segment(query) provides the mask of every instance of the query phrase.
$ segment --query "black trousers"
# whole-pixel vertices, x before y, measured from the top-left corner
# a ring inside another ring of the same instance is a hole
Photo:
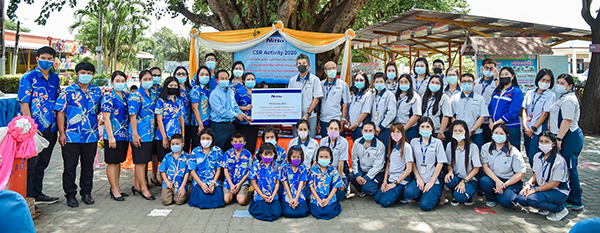
[[[97,141],[92,143],[67,143],[62,149],[62,154],[64,163],[63,180],[63,189],[67,198],[74,197],[77,193],[77,186],[75,182],[76,178],[76,172],[79,162],[81,162],[80,181],[80,195],[91,194],[93,183],[93,175],[94,171],[93,164],[97,149]]]
[[[200,137],[198,134],[198,126],[185,126],[185,134],[183,151],[189,153],[190,153],[190,148],[191,146],[192,150],[200,145]]]
[[[211,120],[211,126],[210,126],[213,130],[215,134],[215,145],[222,149],[224,152],[228,150],[232,147],[231,143],[232,135],[236,130],[235,126],[233,122],[219,122],[221,123],[213,122]]]
[[[256,150],[256,142],[258,137],[259,125],[245,125],[236,123],[236,130],[241,132],[245,135],[246,141],[246,143],[245,148],[253,154]]]
[[[49,146],[43,150],[35,157],[33,157],[27,160],[27,197],[33,197],[33,198],[44,195],[42,191],[43,187],[43,181],[45,170],[48,167],[54,147],[57,141],[57,132],[50,132],[50,127],[42,132],[42,136],[49,141]]]

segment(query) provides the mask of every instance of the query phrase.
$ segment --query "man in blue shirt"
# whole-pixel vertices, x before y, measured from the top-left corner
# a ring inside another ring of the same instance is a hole
[[[229,74],[224,70],[220,70],[216,72],[219,85],[211,92],[209,100],[210,108],[210,118],[211,124],[210,126],[216,134],[215,141],[215,145],[222,149],[224,152],[232,148],[231,141],[231,137],[235,130],[234,120],[237,119],[241,121],[245,120],[251,122],[252,118],[243,114],[235,100],[233,89],[229,85]]]
[[[18,94],[18,100],[21,104],[21,111],[22,115],[32,117],[38,126],[37,133],[47,139],[50,143],[48,147],[40,152],[38,156],[28,159],[27,174],[27,197],[35,198],[36,204],[52,204],[58,201],[58,197],[50,197],[42,193],[44,171],[48,167],[54,146],[57,140],[57,130],[55,116],[53,111],[56,100],[60,92],[59,77],[50,69],[53,67],[56,51],[48,46],[38,49],[36,59],[38,63],[38,67],[21,78]]]
[[[75,197],[77,193],[77,185],[75,184],[76,172],[79,160],[81,160],[80,183],[80,192],[83,202],[88,205],[94,204],[94,199],[91,197],[93,177],[93,164],[97,148],[97,143],[99,139],[98,120],[98,115],[100,112],[102,93],[99,87],[90,84],[96,69],[90,62],[83,62],[76,65],[75,69],[78,77],[78,82],[67,87],[59,96],[56,102],[54,109],[57,113],[57,124],[59,132],[59,142],[62,147],[62,154],[64,163],[63,178],[63,188],[67,201],[67,205],[71,207],[78,207],[79,203]]]

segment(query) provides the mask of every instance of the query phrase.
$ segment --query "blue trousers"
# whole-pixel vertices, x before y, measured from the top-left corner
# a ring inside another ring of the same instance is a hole
[[[446,183],[446,185],[449,189],[453,191],[452,195],[455,200],[459,202],[465,202],[472,198],[476,192],[477,190],[477,183],[475,180],[471,179],[465,186],[465,192],[461,193],[456,190],[455,189],[458,184],[463,181],[458,176],[454,175],[453,179],[448,183]]]
[[[329,123],[330,122],[326,122],[320,121],[320,134],[323,139],[324,137],[328,136],[327,131],[327,127]]]
[[[508,139],[511,145],[515,147],[520,151],[521,149],[521,132],[520,127],[509,127],[508,130],[509,137]]]
[[[486,118],[486,119],[482,125],[479,127],[482,128],[483,132],[482,134],[484,138],[484,144],[492,141],[491,137],[492,133],[490,127],[489,129],[489,124],[488,122],[489,118]]]
[[[362,173],[361,171],[358,176],[353,173],[348,173],[348,178],[352,184],[356,189],[359,192],[364,192],[367,194],[371,195],[375,195],[380,187],[380,185],[382,182],[384,174],[385,173],[381,172],[372,179],[370,179],[367,175],[361,176],[367,181],[364,185],[360,185],[357,181],[356,179],[359,175],[360,177]]]
[[[374,197],[375,202],[379,204],[383,207],[386,208],[392,206],[395,202],[401,198],[405,197],[404,196],[405,185],[399,184],[393,188],[384,193],[382,192],[380,188],[377,193]],[[394,182],[387,182],[388,184],[392,184]]]
[[[483,133],[478,133],[480,134],[475,134],[471,135],[471,139],[473,143],[474,143],[479,147],[477,148],[481,148],[484,143],[484,138]]]
[[[407,142],[411,143],[409,142],[414,138],[418,136],[418,131],[419,131],[417,126],[414,126],[412,127],[406,131]]]
[[[229,123],[225,122],[223,123],[211,122],[211,128],[215,133],[215,145],[222,149],[224,151],[226,151],[232,148],[231,142],[232,138],[231,137],[236,130],[235,125],[233,122]]]
[[[344,199],[346,194],[346,189],[342,190],[339,190],[339,188],[336,192],[336,197],[337,201],[340,201]],[[346,177],[344,178],[342,178],[342,180],[346,188],[348,188],[348,178]]]
[[[536,153],[540,152],[538,139],[539,141],[539,135],[534,134],[532,138],[528,136],[523,132],[524,143],[524,147],[528,156],[530,166],[533,167],[533,158]]]
[[[577,167],[578,165],[578,157],[583,147],[583,134],[581,129],[577,129],[575,132],[567,131],[566,135],[564,136],[562,144],[562,148],[560,152],[566,161],[568,165],[569,169],[569,184],[571,191],[568,198],[566,202],[573,205],[582,205],[582,190],[580,184]]]
[[[357,129],[353,131],[352,130],[351,136],[352,134],[352,139],[353,141],[361,137],[362,137],[362,127],[357,127]]]
[[[416,179],[414,179],[406,185],[404,193],[405,198],[414,200],[418,200],[420,208],[424,211],[428,211],[434,208],[437,204],[442,193],[443,188],[443,184],[435,184],[428,192],[423,192],[418,188]]]
[[[551,189],[546,191],[538,192],[531,194],[529,197],[525,198],[525,195],[518,195],[517,199],[518,203],[522,206],[530,206],[534,207],[538,209],[547,210],[553,213],[557,213],[561,211],[565,208],[563,205],[566,201],[568,196],[555,189]]]
[[[386,128],[382,130],[377,138],[378,139],[385,145],[385,149],[386,153],[388,151],[389,143],[390,132],[390,128]]]
[[[523,184],[522,180],[508,187],[504,190],[503,194],[498,194],[494,192],[495,182],[491,178],[487,176],[483,176],[479,181],[479,185],[485,194],[487,201],[491,201],[500,203],[500,205],[506,208],[511,208],[515,206],[518,193],[521,191]],[[505,182],[509,179],[500,179]]]
[[[340,203],[336,201],[324,207],[321,207],[314,204],[310,204],[310,210],[313,216],[318,219],[329,220],[336,217],[340,214],[342,210]]]

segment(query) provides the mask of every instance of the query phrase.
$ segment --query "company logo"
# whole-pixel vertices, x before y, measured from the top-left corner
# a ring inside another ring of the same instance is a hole
[[[279,37],[270,37],[265,40],[265,45],[284,45],[286,41],[283,38]]]
[[[271,100],[281,100],[283,99],[283,95],[275,94],[271,94],[270,97]]]

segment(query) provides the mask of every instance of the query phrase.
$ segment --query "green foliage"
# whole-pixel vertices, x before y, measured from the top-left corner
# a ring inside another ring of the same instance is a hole
[[[10,75],[0,76],[0,90],[5,93],[18,93],[19,86],[20,82],[20,80],[23,74],[19,74],[15,75]]]
[[[17,23],[15,21],[7,19],[5,19],[5,29],[7,30],[11,30],[16,31],[17,29]],[[20,29],[21,32],[30,32],[31,30],[31,29],[21,26]]]

